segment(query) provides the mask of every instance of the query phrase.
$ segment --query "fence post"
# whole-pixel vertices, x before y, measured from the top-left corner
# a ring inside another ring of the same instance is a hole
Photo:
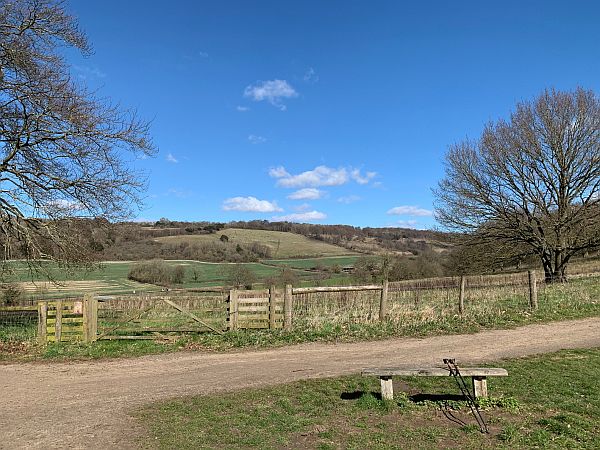
[[[84,342],[88,343],[96,341],[98,325],[98,303],[97,298],[93,295],[88,293],[84,295],[83,302],[83,315],[84,337]]]
[[[388,280],[384,280],[382,286],[381,294],[380,298],[379,319],[379,321],[383,321],[386,319],[387,313],[387,309],[388,287]]]
[[[460,280],[459,301],[459,312],[462,316],[464,313],[464,297],[466,281],[466,277],[461,275]]]
[[[285,288],[284,297],[284,330],[290,331],[292,327],[292,303],[293,293],[291,284],[287,284]]]
[[[62,300],[57,300],[56,303],[55,326],[55,342],[60,342],[62,337],[62,312],[63,304]]]
[[[41,344],[46,344],[47,338],[47,302],[43,301],[38,301],[38,342]]]
[[[534,270],[528,270],[529,288],[529,294],[530,308],[534,310],[538,308],[537,288],[536,275]]]
[[[232,289],[229,294],[229,319],[228,326],[229,330],[236,330],[238,326],[238,290]]]
[[[275,320],[276,306],[276,289],[274,285],[269,286],[269,329],[271,330],[275,329],[276,324]]]

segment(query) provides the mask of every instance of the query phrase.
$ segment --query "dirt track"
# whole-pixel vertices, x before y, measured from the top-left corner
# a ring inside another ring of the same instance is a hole
[[[422,339],[406,338],[354,344],[307,344],[271,350],[221,354],[181,353],[120,360],[68,363],[0,365],[0,448],[134,448],[136,437],[144,430],[127,414],[131,409],[156,400],[186,395],[226,391],[286,382],[306,378],[328,377],[359,372],[362,367],[384,365],[439,364],[443,357],[455,357],[462,363],[473,363],[554,351],[567,348],[600,347],[600,317],[582,320],[529,326],[511,330],[488,331],[472,335],[441,336]]]

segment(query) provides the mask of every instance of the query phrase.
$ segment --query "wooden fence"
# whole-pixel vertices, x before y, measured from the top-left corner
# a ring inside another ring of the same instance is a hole
[[[40,343],[53,342],[65,342],[76,341],[91,342],[96,339],[97,331],[97,299],[90,295],[86,295],[80,300],[39,301],[38,306],[38,339]]]
[[[422,313],[426,290],[439,297],[439,292],[444,291],[443,297],[429,306],[438,315],[465,314],[468,308],[478,308],[478,301],[465,302],[466,293],[488,289],[488,301],[494,302],[498,295],[497,288],[514,285],[519,294],[519,307],[537,308],[537,281],[534,271],[517,274],[477,277],[451,277],[393,282],[358,286],[312,287],[293,287],[289,284],[283,289],[239,290],[202,292],[178,291],[158,294],[140,294],[136,296],[98,297],[87,295],[82,299],[75,299],[38,302],[38,338],[40,342],[61,342],[77,340],[87,342],[103,339],[172,339],[184,333],[205,332],[221,333],[228,330],[255,329],[278,329],[291,330],[295,322],[304,326],[312,326],[334,317],[339,323],[383,321]]]

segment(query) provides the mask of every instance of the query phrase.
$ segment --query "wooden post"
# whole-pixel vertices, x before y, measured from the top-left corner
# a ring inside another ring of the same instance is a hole
[[[83,316],[84,338],[84,342],[93,342],[97,339],[98,317],[98,302],[96,297],[91,294],[85,294],[83,300]]]
[[[473,376],[472,378],[473,386],[473,390],[475,398],[488,397],[487,381],[485,376]]]
[[[464,296],[465,290],[466,280],[465,276],[461,276],[460,279],[459,301],[459,312],[462,316],[464,313]]]
[[[292,309],[293,293],[291,284],[287,284],[285,288],[284,297],[284,330],[289,331],[292,329]]]
[[[55,342],[60,342],[62,337],[62,312],[63,304],[62,300],[57,300],[56,303],[55,327]]]
[[[528,272],[529,286],[529,294],[530,308],[534,310],[538,309],[537,287],[536,276],[535,271],[531,270]]]
[[[90,334],[89,330],[90,320],[90,314],[89,307],[90,309],[89,300],[90,302],[89,294],[85,294],[82,301],[82,305],[83,327],[83,341],[86,343],[90,342]]]
[[[38,304],[38,342],[41,344],[47,344],[47,302],[41,300]]]
[[[393,400],[393,386],[392,377],[390,376],[381,376],[380,378],[381,390],[382,399],[385,400]]]
[[[387,310],[388,287],[388,280],[385,280],[382,285],[380,300],[379,317],[379,321],[383,321],[386,319],[388,311]]]
[[[276,290],[275,286],[271,285],[269,288],[269,329],[271,330],[275,329],[276,325],[275,319],[276,307]]]
[[[90,295],[90,302],[91,306],[90,311],[91,316],[90,317],[90,326],[89,330],[90,334],[91,342],[97,341],[98,329],[98,300],[95,295]]]
[[[229,295],[229,321],[228,326],[229,330],[236,330],[238,327],[238,291],[232,288]]]

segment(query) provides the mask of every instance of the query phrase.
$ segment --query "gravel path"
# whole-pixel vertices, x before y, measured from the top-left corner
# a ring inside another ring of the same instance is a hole
[[[476,363],[555,351],[570,348],[600,347],[600,317],[540,325],[531,325],[512,330],[497,330],[468,335],[440,336],[421,339],[403,338],[346,344],[306,344],[269,350],[214,354],[197,352],[186,352],[129,359],[67,363],[33,363],[0,365],[0,448],[134,448],[136,439],[144,430],[128,413],[132,409],[154,401],[187,395],[219,392],[284,383],[300,379],[329,377],[360,372],[362,367],[382,365],[440,364],[443,357],[455,357],[461,363]]]

